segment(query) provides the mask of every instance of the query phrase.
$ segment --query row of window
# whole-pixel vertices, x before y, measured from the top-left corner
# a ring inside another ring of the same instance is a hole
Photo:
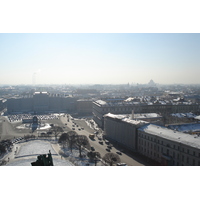
[[[181,152],[186,153],[190,155],[197,156],[200,158],[200,152],[197,153],[196,151],[193,151],[187,148],[181,147],[181,149],[179,145],[175,145],[171,146],[173,145],[170,146],[170,144],[166,144],[165,146],[172,149],[172,148],[176,150],[181,151]],[[158,139],[157,142],[157,144],[155,144],[154,142],[153,144],[153,140],[155,142],[155,138],[154,140],[152,138],[151,136],[151,140],[152,142],[147,142],[149,141],[143,140],[139,138],[139,142],[138,140],[139,145],[144,145],[146,148],[146,146],[151,148],[152,149],[154,148],[155,151],[156,147],[157,146],[157,150],[159,151],[159,145],[158,145],[156,145],[159,144],[159,141]],[[161,145],[163,145],[163,141],[161,141]],[[149,135],[148,138],[146,139],[149,139]],[[146,135],[145,136],[146,138]]]
[[[173,152],[172,160],[174,161],[178,161],[176,162],[179,163],[179,162],[184,163],[184,161],[187,165],[191,164],[192,165],[196,165],[197,163],[197,161],[196,160],[184,155],[179,156],[181,155],[178,152],[177,156],[175,156],[175,152]],[[155,160],[159,160],[161,157],[161,155],[157,152],[144,148],[146,147],[139,146],[139,150],[141,154],[142,153],[145,155],[153,158],[153,156]],[[171,156],[169,154],[169,150],[166,154],[167,156]],[[200,166],[200,160],[198,160],[198,166]],[[163,148],[161,151],[162,155],[163,153]],[[178,165],[180,164],[176,164]]]

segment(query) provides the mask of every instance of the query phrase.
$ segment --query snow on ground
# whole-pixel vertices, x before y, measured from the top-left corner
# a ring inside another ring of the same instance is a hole
[[[53,162],[54,166],[74,166],[74,164],[68,160],[61,158],[61,156],[57,154],[57,153],[52,146],[52,145],[50,142],[41,140],[32,140],[34,141],[24,142],[26,143],[21,143],[15,156],[14,159],[10,159],[10,161],[5,165],[8,166],[31,166],[31,162],[35,162],[37,160],[37,156],[41,154],[48,154],[50,149],[53,158]]]
[[[95,164],[88,159],[86,150],[82,150],[82,158],[79,157],[79,150],[75,148],[72,149],[72,153],[70,150],[67,146],[67,144],[63,149],[63,146],[60,148],[58,144],[54,141],[50,142],[51,141],[37,140],[31,140],[33,141],[18,143],[13,149],[13,159],[11,155],[6,156],[10,157],[10,161],[5,165],[8,166],[31,166],[31,162],[35,162],[37,160],[37,156],[43,154],[48,154],[50,149],[52,155],[53,161],[54,166],[88,166],[86,165],[94,166]],[[100,162],[97,163],[98,167],[104,165]],[[14,154],[14,149],[15,151],[17,147],[17,152],[18,153]],[[56,146],[56,149],[53,148]]]
[[[16,127],[18,129],[29,129],[33,127],[38,128],[38,130],[43,130],[51,128],[50,124],[46,123],[42,123],[41,125],[26,124],[23,124]]]
[[[50,142],[39,140],[34,140],[32,141],[31,141],[23,143],[22,144],[20,148],[18,153],[17,153],[16,157],[19,157],[27,155],[41,154],[45,154],[49,153],[49,149],[51,152],[51,154],[57,154],[53,148],[52,147]]]
[[[72,151],[71,153],[71,151],[67,146],[66,144],[65,147],[61,147],[61,151],[63,156],[68,158],[74,165],[79,166],[93,166],[96,164],[93,162],[91,162],[87,156],[88,151],[86,149],[82,149],[81,156],[82,154],[82,158],[79,157],[79,150],[77,148],[73,148]],[[104,166],[104,165],[100,160],[97,162],[97,166]]]
[[[31,162],[35,162],[37,159],[36,155],[35,157],[34,155],[33,158],[21,159],[17,159],[15,162],[15,160],[8,163],[6,166],[32,166],[31,163]],[[56,166],[74,166],[71,162],[63,159],[53,157],[53,165]]]

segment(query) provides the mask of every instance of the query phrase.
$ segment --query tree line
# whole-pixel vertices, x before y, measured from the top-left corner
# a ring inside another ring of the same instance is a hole
[[[100,153],[95,151],[91,151],[91,147],[88,139],[87,136],[83,135],[79,135],[74,131],[69,131],[69,132],[61,134],[61,135],[58,140],[58,144],[59,143],[64,146],[62,147],[64,148],[66,144],[67,144],[71,152],[72,152],[73,148],[76,147],[79,149],[79,157],[82,157],[82,149],[84,148],[88,149],[88,151],[87,155],[90,160],[94,162],[95,162],[95,167],[101,157]],[[106,153],[102,158],[102,160],[111,166],[116,164],[117,163],[121,162],[120,159],[120,158],[117,154],[110,152],[108,153]]]

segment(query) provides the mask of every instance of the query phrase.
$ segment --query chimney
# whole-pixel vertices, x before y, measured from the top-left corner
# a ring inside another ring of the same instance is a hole
[[[134,118],[134,110],[132,110],[132,121]]]

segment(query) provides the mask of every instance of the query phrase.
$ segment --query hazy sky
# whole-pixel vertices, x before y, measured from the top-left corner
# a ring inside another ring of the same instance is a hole
[[[135,33],[102,33],[98,34],[94,33],[78,33],[74,34],[70,33],[63,33],[59,34],[53,33],[30,34],[12,33],[0,33],[0,84],[31,84],[34,82],[37,84],[114,84],[137,83],[148,83],[152,78],[156,83],[165,84],[177,83],[196,84],[200,83],[199,75],[200,73],[200,34],[182,34],[144,33],[143,34]]]

